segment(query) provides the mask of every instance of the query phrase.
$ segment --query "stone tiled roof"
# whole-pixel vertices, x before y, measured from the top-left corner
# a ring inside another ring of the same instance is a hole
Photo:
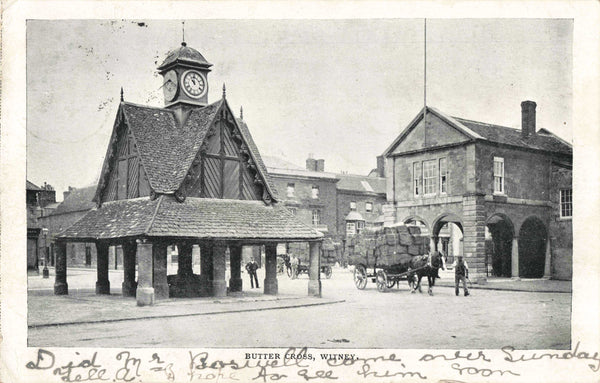
[[[488,141],[511,145],[531,149],[548,151],[567,154],[572,154],[572,147],[568,144],[553,135],[541,130],[525,139],[522,137],[521,130],[495,125],[455,117],[453,118],[466,126],[470,129],[483,137]]]
[[[96,186],[90,186],[83,188],[77,188],[72,190],[62,203],[59,204],[55,211],[49,215],[57,215],[89,210],[95,207],[96,205],[93,201],[94,193],[95,195]]]
[[[180,237],[205,239],[252,240],[286,240],[290,241],[319,240],[322,234],[297,220],[285,207],[277,204],[266,205],[261,201],[250,201],[200,198],[188,198],[182,203],[178,202],[171,196],[162,195],[158,199],[142,198],[114,201],[103,204],[100,208],[92,210],[80,220],[57,237],[65,239],[102,239],[145,236],[152,237]]]
[[[27,180],[26,181],[26,190],[39,191],[43,190],[31,182]]]
[[[361,192],[368,192],[382,194],[386,194],[386,179],[378,177],[371,177],[358,175],[344,174],[338,174],[337,176],[340,180],[337,184],[337,189],[341,190],[345,190]]]
[[[159,71],[163,69],[175,62],[179,62],[197,64],[207,67],[212,66],[198,51],[193,48],[189,47],[183,42],[181,46],[169,52],[163,63],[158,67]]]
[[[205,137],[207,131],[223,101],[221,100],[203,108],[193,109],[185,123],[180,129],[177,125],[173,112],[168,109],[144,106],[123,102],[122,109],[128,126],[131,130],[138,148],[139,153],[151,187],[156,193],[170,193],[178,189],[182,182]]]

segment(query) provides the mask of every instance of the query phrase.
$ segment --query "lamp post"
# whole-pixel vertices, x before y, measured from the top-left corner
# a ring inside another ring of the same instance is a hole
[[[44,255],[44,261],[43,278],[47,279],[48,277],[49,279],[49,271],[47,266],[48,264],[48,260],[47,241],[48,229],[46,228],[42,228],[42,234],[44,241]]]

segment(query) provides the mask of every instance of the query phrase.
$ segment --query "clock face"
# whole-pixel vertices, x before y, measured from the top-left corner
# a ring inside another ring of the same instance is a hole
[[[171,101],[175,98],[177,91],[177,75],[175,71],[171,70],[165,74],[163,80],[164,80],[163,87],[164,97],[166,101]]]
[[[197,71],[189,70],[184,73],[181,78],[182,87],[184,91],[189,97],[194,98],[200,98],[205,94],[207,90],[206,81],[204,75]]]

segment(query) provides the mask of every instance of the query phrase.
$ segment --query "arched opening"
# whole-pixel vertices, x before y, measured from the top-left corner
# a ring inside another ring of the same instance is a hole
[[[488,273],[493,276],[502,277],[512,277],[512,242],[514,234],[513,224],[508,217],[502,214],[494,214],[488,220],[486,224],[486,262],[488,269]]]
[[[442,214],[434,223],[432,231],[432,238],[434,250],[442,252],[444,254],[446,263],[453,263],[456,257],[463,255],[463,227],[460,218],[452,214]]]
[[[404,219],[403,222],[406,225],[410,225],[417,226],[421,228],[421,233],[429,235],[429,225],[421,217],[415,216],[411,216]]]
[[[545,257],[545,253],[547,238],[547,232],[544,224],[538,217],[528,217],[523,223],[519,231],[519,276],[526,278],[540,278],[544,276]]]

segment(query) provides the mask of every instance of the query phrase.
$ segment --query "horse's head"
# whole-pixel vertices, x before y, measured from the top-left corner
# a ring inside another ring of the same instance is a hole
[[[438,251],[434,251],[431,255],[431,266],[434,268],[441,268],[445,271],[445,267],[442,253]]]

